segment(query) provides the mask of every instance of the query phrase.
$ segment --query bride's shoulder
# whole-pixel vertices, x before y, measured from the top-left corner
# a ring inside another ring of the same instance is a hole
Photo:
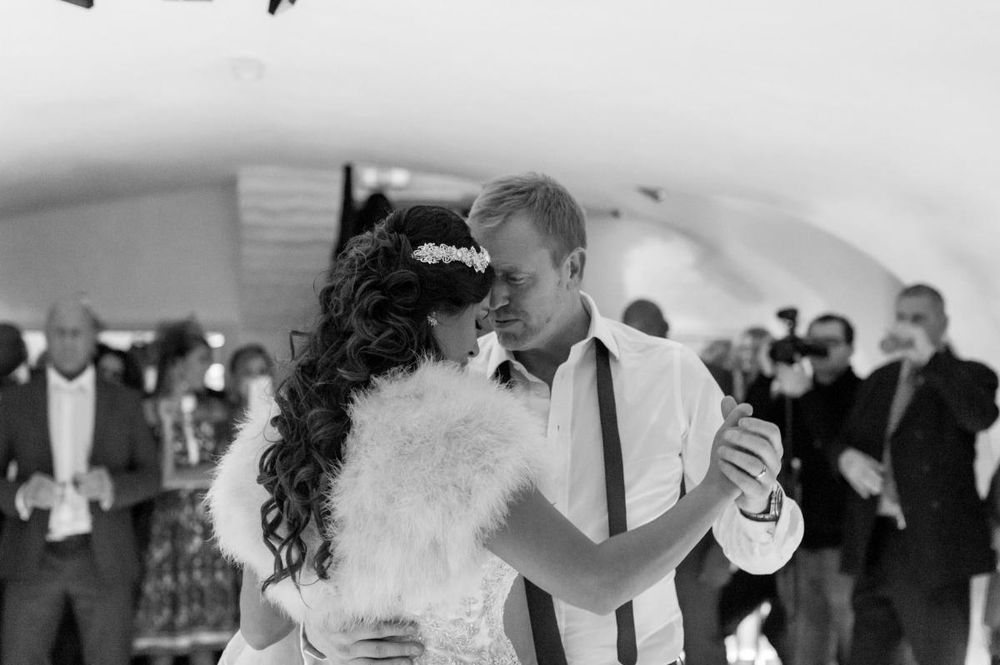
[[[484,539],[504,523],[510,502],[544,473],[544,424],[511,392],[484,377],[445,363],[426,362],[412,372],[385,376],[353,402],[344,462],[330,489],[328,504],[333,520],[331,532],[337,544],[337,582],[347,605],[363,616],[381,616],[401,594],[419,605],[436,599],[457,598],[470,590],[466,585],[479,574]]]
[[[480,375],[470,374],[456,365],[427,361],[412,372],[390,375],[375,382],[371,390],[357,397],[351,407],[351,430],[346,442],[345,461],[336,482],[341,499],[348,502],[356,489],[365,501],[371,500],[371,487],[388,487],[395,498],[405,498],[410,506],[423,505],[422,510],[452,510],[451,502],[467,501],[470,493],[489,502],[505,503],[512,493],[531,485],[544,469],[545,440],[543,423],[517,395]]]
[[[453,363],[427,360],[411,372],[390,374],[376,380],[370,390],[356,397],[351,406],[352,438],[363,439],[379,434],[384,437],[423,441],[432,438],[450,440],[456,436],[471,437],[472,443],[517,445],[524,437],[533,442],[539,436],[544,437],[544,426],[539,417],[531,411],[522,398],[479,373],[470,371]]]

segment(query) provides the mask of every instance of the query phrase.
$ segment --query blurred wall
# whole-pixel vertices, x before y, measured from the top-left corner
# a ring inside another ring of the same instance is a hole
[[[160,320],[195,315],[208,327],[227,330],[238,327],[238,223],[235,185],[226,183],[156,194],[54,208],[0,220],[0,318],[13,320],[26,328],[41,328],[49,304],[55,299],[79,291],[85,292],[109,327],[123,328],[148,327]]]
[[[876,346],[891,318],[893,301],[901,282],[864,252],[798,220],[754,208],[720,205],[667,208],[666,214],[682,223],[641,218],[627,213],[617,218],[609,214],[591,213],[589,224],[589,246],[585,285],[605,315],[618,319],[627,303],[640,296],[657,302],[671,323],[671,336],[697,348],[713,337],[731,337],[749,325],[762,325],[781,337],[788,331],[775,316],[776,309],[792,305],[800,309],[798,334],[803,334],[810,319],[828,310],[843,313],[854,323],[857,331],[855,366],[864,373],[883,360]]]

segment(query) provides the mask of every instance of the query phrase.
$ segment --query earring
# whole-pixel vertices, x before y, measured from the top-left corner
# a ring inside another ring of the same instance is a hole
[[[428,314],[426,318],[428,323],[431,327],[436,327],[439,323],[439,322],[436,317],[432,314]]]

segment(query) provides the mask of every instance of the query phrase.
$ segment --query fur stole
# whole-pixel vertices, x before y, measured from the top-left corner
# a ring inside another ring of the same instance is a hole
[[[484,539],[503,524],[510,503],[518,493],[531,487],[543,468],[544,426],[519,398],[497,384],[447,363],[427,361],[410,374],[392,374],[377,380],[370,390],[356,398],[351,407],[352,430],[346,442],[345,460],[338,475],[330,480],[327,499],[334,519],[324,526],[335,544],[330,580],[318,580],[312,570],[301,575],[298,590],[288,579],[268,588],[268,596],[299,622],[307,608],[331,611],[331,619],[340,624],[396,618],[420,613],[433,606],[476,594],[485,556]],[[252,568],[262,579],[273,572],[273,559],[262,541],[260,507],[268,495],[256,482],[257,464],[264,449],[280,437],[268,424],[274,405],[255,410],[220,463],[208,500],[220,547],[229,557]],[[319,539],[315,529],[307,540],[310,560]]]

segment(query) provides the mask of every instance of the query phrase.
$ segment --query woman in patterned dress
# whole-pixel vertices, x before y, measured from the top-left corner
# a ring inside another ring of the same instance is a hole
[[[146,409],[161,446],[162,492],[156,499],[151,524],[151,541],[146,560],[137,618],[135,652],[149,655],[155,665],[171,664],[175,656],[187,655],[192,665],[213,663],[216,651],[221,650],[238,626],[238,573],[223,557],[213,542],[211,526],[203,504],[215,463],[232,437],[232,406],[223,393],[208,389],[203,380],[211,362],[211,349],[197,325],[187,321],[165,327],[159,340],[157,387]]]

